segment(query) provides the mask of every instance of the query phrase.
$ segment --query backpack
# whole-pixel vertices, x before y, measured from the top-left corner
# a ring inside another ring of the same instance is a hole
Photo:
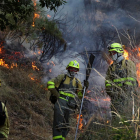
[[[6,103],[5,101],[4,110],[2,108],[2,102],[0,100],[0,126],[4,125],[6,119],[6,115],[5,110]]]

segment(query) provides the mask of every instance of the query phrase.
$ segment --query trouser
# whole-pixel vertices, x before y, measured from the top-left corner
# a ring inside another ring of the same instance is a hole
[[[53,129],[53,140],[65,140],[66,137],[69,131],[69,119],[70,115],[72,112],[72,110],[68,107],[67,102],[68,101],[59,98],[57,102],[55,103],[54,108],[54,114]]]

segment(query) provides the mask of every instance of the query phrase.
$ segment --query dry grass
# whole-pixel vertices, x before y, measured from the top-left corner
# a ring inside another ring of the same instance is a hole
[[[25,71],[21,69],[17,68],[13,69],[8,69],[1,67],[0,68],[0,76],[2,83],[0,100],[4,102],[5,100],[7,101],[7,105],[10,121],[10,131],[9,140],[33,140],[31,139],[40,140],[51,140],[52,136],[52,127],[53,113],[52,109],[53,107],[49,100],[48,99],[49,95],[48,91],[45,90],[45,86],[40,83],[41,72],[36,72],[32,70]],[[35,76],[37,80],[31,80],[29,76],[31,74]]]

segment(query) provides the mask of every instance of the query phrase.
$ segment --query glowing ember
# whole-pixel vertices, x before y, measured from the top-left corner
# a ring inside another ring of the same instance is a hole
[[[38,70],[39,72],[39,68],[37,68],[37,65],[36,67],[35,62],[32,62],[32,66],[33,70]]]
[[[11,68],[17,67],[17,63],[15,64],[16,63],[12,63],[11,66]]]
[[[52,17],[48,14],[47,17],[50,18]]]
[[[0,48],[0,54],[2,54],[2,48]]]
[[[83,118],[81,114],[80,117],[80,121],[79,118],[79,113],[77,116],[77,124],[79,119],[79,128],[78,126],[79,130],[82,130],[83,125],[82,121],[83,123]]]
[[[34,4],[35,7],[36,5],[36,0],[32,0]]]
[[[48,88],[45,88],[45,90],[48,90]]]
[[[52,60],[51,62],[53,65],[54,67],[55,65],[53,61]]]
[[[105,101],[109,101],[110,103],[110,98],[105,98],[101,100]]]
[[[87,89],[87,93],[90,93],[92,91],[88,90]]]
[[[35,80],[32,76],[31,79],[31,80]]]
[[[140,57],[140,48],[138,48],[138,52],[137,56]]]

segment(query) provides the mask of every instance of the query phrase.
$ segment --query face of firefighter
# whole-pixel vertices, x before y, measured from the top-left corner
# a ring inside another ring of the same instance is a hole
[[[77,73],[73,71],[69,71],[71,77],[74,77],[76,74]]]
[[[73,78],[77,73],[77,69],[73,68],[69,68],[68,71],[68,76]]]
[[[111,55],[112,60],[115,61],[116,61],[118,57],[117,54],[117,53],[113,55]]]
[[[114,52],[110,52],[110,55],[113,61],[117,63],[118,63],[124,59],[123,54],[121,53]]]

